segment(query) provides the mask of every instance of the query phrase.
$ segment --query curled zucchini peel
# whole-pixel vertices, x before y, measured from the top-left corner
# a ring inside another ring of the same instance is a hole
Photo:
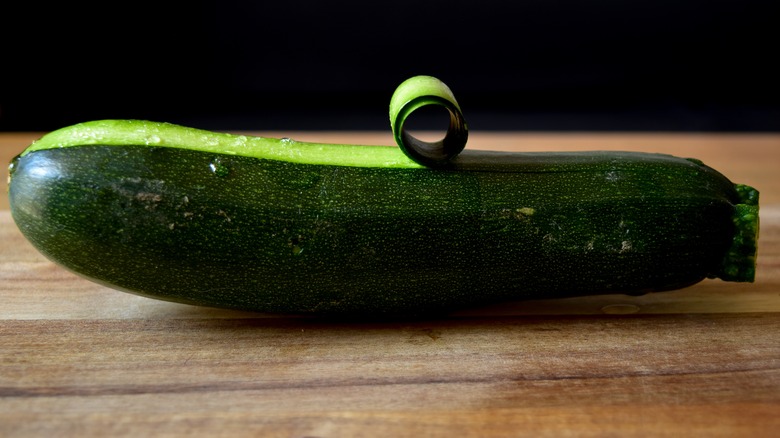
[[[408,79],[400,84],[396,89],[391,99],[390,108],[390,121],[394,139],[404,154],[414,161],[427,167],[444,167],[465,148],[468,138],[468,129],[462,112],[450,88],[436,77],[420,75]],[[449,126],[443,139],[435,142],[425,142],[411,135],[406,129],[405,123],[409,115],[421,108],[431,105],[444,107],[449,113]]]

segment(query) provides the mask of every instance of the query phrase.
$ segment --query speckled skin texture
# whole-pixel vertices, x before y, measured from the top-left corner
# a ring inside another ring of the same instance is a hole
[[[14,162],[9,193],[13,216],[24,235],[48,258],[83,276],[114,288],[155,298],[200,305],[270,312],[349,315],[422,315],[504,300],[609,293],[639,293],[683,287],[719,273],[736,231],[732,218],[739,198],[733,184],[719,173],[694,161],[659,155],[630,153],[526,154],[522,160],[465,154],[449,169],[391,169],[299,164],[170,148],[122,146],[87,146],[34,151]]]

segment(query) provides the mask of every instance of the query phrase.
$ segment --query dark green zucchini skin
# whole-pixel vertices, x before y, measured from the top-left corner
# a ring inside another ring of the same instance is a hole
[[[9,195],[14,220],[27,239],[48,258],[89,279],[117,289],[159,299],[206,306],[281,313],[357,315],[417,315],[444,312],[500,301],[610,293],[638,294],[686,287],[708,277],[751,282],[751,268],[724,267],[733,253],[740,205],[757,205],[757,192],[740,190],[724,176],[699,162],[664,155],[616,152],[522,154],[522,158],[463,153],[449,169],[392,169],[301,164],[172,148],[129,146],[84,146],[34,151],[16,159],[12,165]]]

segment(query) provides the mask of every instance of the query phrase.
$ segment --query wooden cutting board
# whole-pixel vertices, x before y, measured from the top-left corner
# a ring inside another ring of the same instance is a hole
[[[780,423],[780,135],[474,133],[469,148],[512,150],[566,150],[619,149],[664,152],[700,158],[735,181],[752,185],[761,190],[761,231],[757,281],[751,285],[709,280],[684,290],[633,297],[619,295],[511,303],[466,311],[439,320],[349,323],[201,308],[153,300],[119,292],[88,282],[49,262],[25,241],[11,219],[4,185],[0,199],[0,436],[266,436],[293,437],[706,436],[774,436]],[[264,135],[346,143],[393,144],[388,133],[264,133]],[[0,159],[5,163],[40,133],[0,134]]]

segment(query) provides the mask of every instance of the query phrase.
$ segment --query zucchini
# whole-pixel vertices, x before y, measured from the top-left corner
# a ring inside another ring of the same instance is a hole
[[[276,313],[356,315],[424,315],[501,301],[611,293],[637,294],[683,288],[708,278],[742,282],[754,281],[758,222],[758,191],[735,183],[697,160],[652,153],[621,152],[541,153],[461,152],[467,136],[462,114],[449,90],[435,78],[417,77],[400,85],[391,104],[391,124],[401,147],[320,144],[212,132],[170,124],[135,120],[107,120],[82,123],[46,134],[11,162],[9,196],[13,218],[24,236],[45,256],[81,276],[113,288],[153,298],[197,305]],[[426,144],[403,132],[404,120],[415,109],[428,104],[444,106],[452,115],[449,132],[440,143]]]

